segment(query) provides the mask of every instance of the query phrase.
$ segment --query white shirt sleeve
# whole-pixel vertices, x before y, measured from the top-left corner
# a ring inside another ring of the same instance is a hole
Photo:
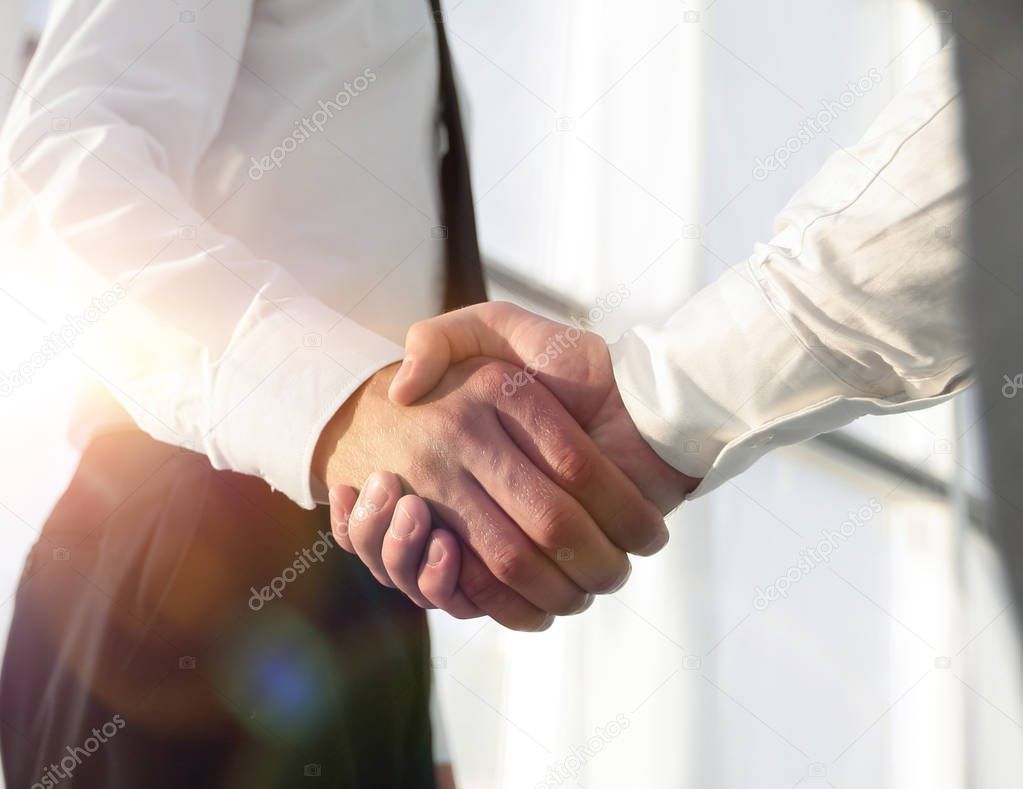
[[[685,474],[705,479],[694,495],[706,493],[749,467],[772,447],[794,443],[847,424],[860,416],[921,408],[937,403],[966,387],[970,374],[966,333],[957,300],[968,258],[961,248],[966,209],[966,169],[960,149],[960,107],[951,46],[946,46],[882,113],[856,147],[836,153],[778,216],[774,238],[685,304],[662,326],[638,326],[612,346],[615,374],[629,413],[659,455]]]
[[[204,452],[216,468],[257,475],[304,507],[315,504],[310,459],[323,426],[354,390],[376,370],[401,358],[403,349],[336,313],[303,288],[279,261],[259,259],[242,242],[217,230],[215,207],[203,217],[186,197],[205,152],[218,132],[240,67],[253,0],[211,3],[194,13],[179,3],[126,0],[62,0],[54,4],[49,24],[0,139],[0,200],[5,207],[2,232],[8,263],[47,291],[59,286],[74,304],[113,304],[75,344],[74,353],[106,386],[143,430],[160,440]]]

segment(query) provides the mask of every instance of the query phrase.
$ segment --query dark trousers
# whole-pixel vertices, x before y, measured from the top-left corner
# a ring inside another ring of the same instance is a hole
[[[424,613],[395,592],[381,587],[357,560],[331,541],[328,510],[304,511],[257,478],[213,470],[204,456],[159,443],[139,432],[98,438],[86,451],[71,484],[54,509],[28,559],[21,579],[0,684],[0,742],[8,789],[63,787],[137,789],[268,787],[433,787],[429,713],[428,639]]]

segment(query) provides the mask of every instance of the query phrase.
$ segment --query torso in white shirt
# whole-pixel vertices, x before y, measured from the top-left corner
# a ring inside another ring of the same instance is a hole
[[[435,33],[427,0],[264,0],[255,3],[241,63],[222,126],[197,170],[173,174],[194,207],[218,229],[241,240],[255,255],[281,264],[323,303],[389,340],[401,343],[410,323],[438,312],[443,300],[443,241],[436,229],[442,224],[438,176],[439,138],[436,125],[438,65]],[[72,434],[80,446],[99,433],[135,424],[98,380],[85,379],[73,419]],[[164,118],[161,123],[188,123],[188,118]]]

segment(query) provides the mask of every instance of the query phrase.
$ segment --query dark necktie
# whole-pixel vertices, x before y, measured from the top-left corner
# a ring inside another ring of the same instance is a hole
[[[451,58],[439,0],[430,0],[437,36],[439,56],[439,83],[440,122],[447,128],[448,150],[441,163],[441,187],[443,202],[443,222],[447,232],[446,255],[445,311],[487,300],[483,278],[467,152]]]

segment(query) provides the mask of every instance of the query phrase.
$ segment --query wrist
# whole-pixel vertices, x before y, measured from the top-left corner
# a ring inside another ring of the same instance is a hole
[[[640,429],[629,410],[620,389],[610,347],[604,343],[609,382],[607,398],[600,409],[603,415],[600,420],[614,427],[610,430],[615,436],[614,442],[624,448],[619,465],[644,491],[646,496],[666,514],[678,507],[689,493],[696,489],[702,480],[684,474],[664,459],[657,451]]]
[[[378,435],[384,419],[384,409],[390,407],[386,389],[400,364],[396,363],[383,368],[368,378],[342,405],[322,430],[313,455],[312,474],[329,489],[339,483],[360,488],[368,475],[382,466],[375,450],[379,448],[379,443],[367,440],[367,434],[374,432]],[[371,430],[375,422],[377,430]]]
[[[654,503],[666,514],[678,507],[689,493],[696,489],[702,480],[685,474],[677,469],[661,457],[644,436],[633,419],[615,383],[609,398],[608,408],[614,411],[625,442],[630,448],[630,454],[635,457],[637,467],[641,469],[645,484]]]

